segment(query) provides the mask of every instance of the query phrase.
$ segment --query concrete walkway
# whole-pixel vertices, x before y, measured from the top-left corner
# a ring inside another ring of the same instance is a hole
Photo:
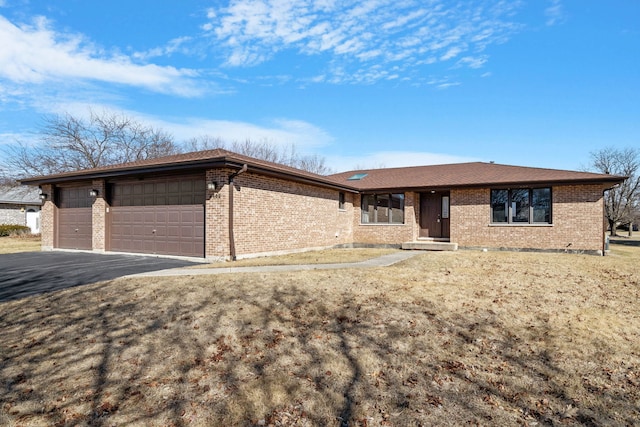
[[[387,267],[415,256],[424,252],[418,251],[400,251],[394,253],[371,259],[359,262],[349,263],[317,264],[289,265],[256,266],[244,267],[196,268],[191,269],[179,268],[147,272],[126,276],[127,277],[151,277],[174,276],[188,276],[239,273],[274,272],[291,271],[319,270],[332,269],[357,268]]]

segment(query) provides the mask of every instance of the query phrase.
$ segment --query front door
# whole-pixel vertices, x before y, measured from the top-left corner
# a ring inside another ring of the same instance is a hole
[[[449,202],[450,198],[448,191],[434,191],[436,192],[421,193],[420,198],[420,237],[433,238],[450,238]]]

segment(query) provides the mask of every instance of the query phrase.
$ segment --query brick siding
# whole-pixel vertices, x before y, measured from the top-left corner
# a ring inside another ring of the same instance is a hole
[[[238,258],[261,254],[282,253],[314,248],[329,247],[353,242],[353,236],[351,221],[353,214],[353,196],[349,193],[345,193],[345,209],[338,209],[339,191],[277,178],[254,174],[247,172],[236,177],[234,181],[234,215],[233,219],[236,254]],[[219,252],[212,249],[226,246],[225,251],[229,249],[228,244],[228,204],[229,198],[228,171],[222,171],[224,187],[219,191],[220,199],[209,199],[207,203],[207,256],[228,256],[229,252]],[[217,214],[223,221],[214,219]],[[209,175],[213,175],[216,171],[209,171]]]
[[[395,245],[416,240],[419,233],[419,193],[405,192],[405,224],[361,224],[360,195],[345,192],[345,209],[338,209],[339,194],[338,190],[253,173],[249,171],[235,177],[233,193],[234,204],[233,215],[235,251],[238,258],[352,244]],[[490,224],[490,188],[450,190],[451,241],[463,247],[562,250],[597,252],[602,250],[604,234],[602,184],[557,186],[552,189],[552,225],[510,225],[502,226]],[[207,190],[205,205],[205,257],[212,259],[228,259],[231,254],[229,226],[229,203],[230,189],[228,178],[235,169],[211,169],[206,172],[207,182],[217,182],[217,190]],[[104,251],[109,234],[104,180],[94,180],[91,185],[100,192],[92,207],[93,233],[92,244],[95,251]],[[41,217],[42,248],[46,250],[54,248],[56,208],[52,200],[53,190],[52,185],[42,185],[42,192],[50,195],[42,206]]]
[[[215,169],[206,171],[206,179],[208,183],[212,182],[216,182],[218,187],[215,191],[207,190],[205,205],[205,257],[212,259],[228,259],[230,252],[230,245],[228,221],[229,215],[229,210],[228,205],[229,201],[228,176],[235,171],[228,169]]]
[[[53,201],[54,190],[52,185],[41,185],[41,191],[43,194],[47,194],[47,199],[43,201],[41,213],[41,222],[40,226],[41,236],[41,245],[43,250],[53,250],[55,239],[55,229],[56,207]]]
[[[604,230],[603,219],[603,185],[575,185],[571,186],[557,186],[552,188],[552,225],[491,225],[490,220],[490,188],[470,189],[451,190],[451,241],[456,242],[462,247],[472,247],[559,250],[597,252],[602,250]]]
[[[361,224],[361,195],[355,195],[355,205],[353,217],[354,237],[354,243],[359,244],[386,244],[399,245],[405,242],[412,241],[417,238],[419,221],[418,220],[419,194],[411,192],[405,192],[405,203],[404,224]]]
[[[106,200],[106,185],[104,180],[92,180],[92,189],[98,190],[98,195],[93,202],[92,207],[92,246],[94,251],[104,252],[106,248],[107,231],[107,210],[108,206]]]

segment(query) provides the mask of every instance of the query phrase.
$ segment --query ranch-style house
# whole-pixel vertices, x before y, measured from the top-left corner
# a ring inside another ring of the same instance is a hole
[[[42,198],[41,229],[43,250],[64,249],[196,257],[212,260],[226,260],[323,248],[380,245],[409,249],[452,250],[457,248],[531,250],[603,254],[605,249],[604,192],[623,181],[624,177],[593,173],[514,166],[483,162],[352,171],[324,176],[219,149],[215,149],[92,169],[25,179],[21,183],[39,186]]]

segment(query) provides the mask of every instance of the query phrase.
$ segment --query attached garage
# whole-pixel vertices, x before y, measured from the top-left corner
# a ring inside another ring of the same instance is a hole
[[[110,206],[108,216],[108,246],[109,251],[200,257],[204,257],[205,245],[205,221],[204,206],[206,194],[205,178],[203,174],[158,177],[124,181],[114,181],[107,184]]]
[[[78,186],[76,187],[63,187],[57,188],[56,195],[57,208],[56,229],[56,248],[67,249],[92,250],[92,204],[93,200],[89,194],[92,187]]]
[[[66,248],[199,257],[210,259],[232,259],[340,245],[372,244],[424,246],[419,237],[446,240],[471,248],[501,248],[604,253],[603,192],[624,181],[625,177],[609,175],[482,163],[470,163],[346,172],[326,177],[219,149],[215,149],[26,179],[22,183],[39,186],[43,200],[41,229],[43,249]],[[427,196],[437,198],[435,208]]]

